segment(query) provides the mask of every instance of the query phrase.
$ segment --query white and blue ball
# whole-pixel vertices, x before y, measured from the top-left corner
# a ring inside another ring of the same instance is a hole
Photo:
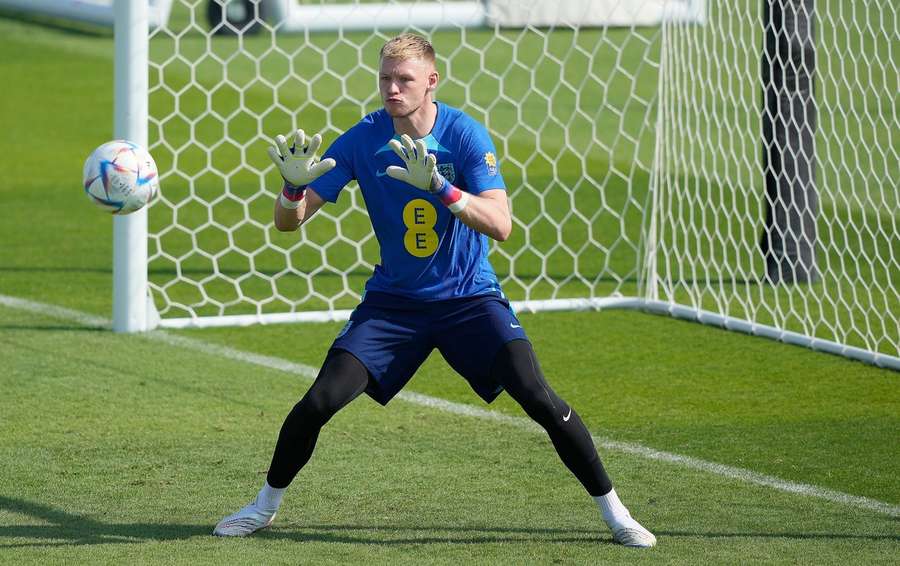
[[[153,159],[145,149],[137,144],[126,140],[115,140],[103,144],[93,151],[86,161],[83,170],[85,192],[92,201],[102,209],[113,214],[123,215],[137,211],[155,199],[159,192],[159,183],[157,167]]]

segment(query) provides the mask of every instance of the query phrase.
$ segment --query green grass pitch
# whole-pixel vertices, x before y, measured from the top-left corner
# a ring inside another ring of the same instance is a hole
[[[831,356],[670,319],[630,312],[554,313],[521,316],[552,385],[575,406],[595,436],[738,469],[737,477],[605,447],[600,452],[625,503],[659,538],[659,547],[642,553],[612,546],[594,505],[559,462],[544,436],[501,421],[455,414],[398,399],[385,409],[364,398],[354,403],[325,428],[315,456],[291,489],[273,528],[247,540],[220,540],[209,535],[217,519],[249,501],[262,481],[281,419],[310,384],[306,376],[254,363],[253,355],[278,357],[301,367],[317,367],[340,324],[290,325],[122,336],[88,326],[71,316],[14,308],[0,300],[0,564],[97,563],[411,563],[736,563],[893,564],[900,550],[897,510],[900,505],[900,396],[896,373]],[[91,207],[78,185],[86,152],[112,136],[112,40],[109,36],[0,18],[0,76],[4,77],[0,123],[0,299],[15,297],[107,318],[111,311],[111,219]],[[409,385],[409,392],[485,408],[440,359],[432,357]],[[801,494],[754,483],[755,474],[795,483]],[[523,416],[505,395],[488,409],[510,416]],[[245,353],[243,360],[215,353],[218,346]],[[880,503],[880,512],[840,494]]]

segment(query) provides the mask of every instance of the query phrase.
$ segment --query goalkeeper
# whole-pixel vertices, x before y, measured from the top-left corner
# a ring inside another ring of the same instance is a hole
[[[379,87],[384,108],[365,117],[332,144],[320,162],[315,159],[322,138],[297,131],[289,140],[279,135],[269,153],[286,182],[275,206],[275,226],[282,231],[296,230],[327,202],[335,202],[342,188],[352,180],[358,181],[381,251],[381,262],[367,282],[363,299],[335,340],[314,383],[286,417],[279,434],[265,484],[252,503],[221,521],[213,530],[217,536],[245,536],[271,524],[287,487],[312,455],[320,429],[342,408],[364,392],[383,405],[399,392],[435,348],[488,404],[505,389],[548,434],[560,458],[595,500],[615,542],[634,547],[652,547],[657,539],[631,517],[615,492],[586,427],[572,407],[556,395],[543,376],[528,338],[503,294],[488,257],[489,237],[502,242],[510,236],[511,220],[505,188],[494,147],[485,129],[466,114],[432,99],[439,80],[432,45],[420,36],[405,34],[386,42],[380,53]]]

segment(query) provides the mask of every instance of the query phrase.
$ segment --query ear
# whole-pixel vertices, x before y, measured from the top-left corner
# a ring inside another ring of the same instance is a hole
[[[439,80],[439,76],[438,71],[434,70],[429,73],[428,78],[428,82],[427,91],[432,92],[436,90]]]

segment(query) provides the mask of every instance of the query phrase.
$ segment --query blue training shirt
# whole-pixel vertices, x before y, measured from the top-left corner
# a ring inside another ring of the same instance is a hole
[[[390,115],[382,109],[368,115],[334,142],[322,157],[336,160],[336,167],[309,185],[326,201],[335,202],[344,186],[354,178],[358,181],[381,250],[381,261],[366,284],[366,291],[378,291],[426,301],[492,294],[502,296],[498,280],[488,260],[489,240],[457,219],[435,196],[385,174],[387,166],[404,166],[387,142],[397,138]],[[474,195],[490,189],[506,189],[499,167],[494,146],[485,128],[463,112],[437,102],[437,117],[431,133],[424,138],[429,152],[436,155],[438,171],[456,187]]]

